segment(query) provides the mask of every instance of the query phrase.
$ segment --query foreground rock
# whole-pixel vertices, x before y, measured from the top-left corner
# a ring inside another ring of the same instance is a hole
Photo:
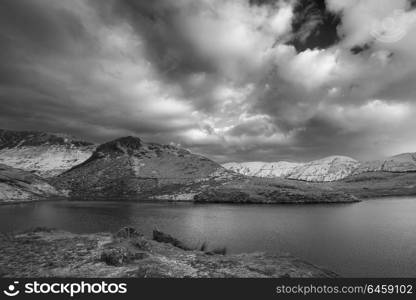
[[[0,164],[0,204],[5,203],[27,202],[28,201],[45,200],[54,197],[63,197],[62,193],[57,190],[43,179],[40,177],[31,173]]]
[[[100,145],[88,160],[52,180],[59,189],[68,190],[71,198],[83,200],[99,199],[108,200],[140,200],[215,202],[242,203],[279,203],[350,202],[358,200],[343,193],[328,192],[324,189],[310,186],[304,182],[282,184],[267,180],[244,176],[227,170],[218,164],[204,157],[193,154],[186,150],[172,146],[147,143],[135,137],[125,137]]]
[[[43,177],[50,177],[55,176],[81,163],[90,157],[95,148],[94,144],[78,140],[70,136],[62,134],[54,134],[41,132],[0,130],[0,162],[9,166],[33,172]]]
[[[307,278],[326,277],[337,277],[334,273],[310,264],[288,255],[268,255],[261,253],[230,255],[213,254],[208,251],[191,250],[186,251],[167,243],[163,243],[148,239],[138,233],[112,235],[107,233],[78,235],[66,232],[41,229],[16,235],[4,235],[0,237],[0,275],[4,277],[97,277],[101,278],[108,277],[188,278],[221,278],[240,277],[253,278],[303,277]]]

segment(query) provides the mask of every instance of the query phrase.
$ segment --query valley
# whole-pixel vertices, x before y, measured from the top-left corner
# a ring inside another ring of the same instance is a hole
[[[387,196],[407,196],[416,194],[416,163],[414,154],[403,154],[377,161],[361,162],[345,156],[333,156],[311,162],[297,163],[282,162],[270,163],[255,162],[219,164],[203,156],[192,153],[186,149],[144,141],[137,137],[124,137],[99,145],[62,134],[54,134],[38,132],[23,132],[0,130],[0,163],[4,163],[0,169],[0,203],[8,203],[63,198],[74,200],[143,201],[182,201],[200,203],[240,203],[251,204],[258,203],[267,204],[280,203],[291,204],[314,203],[349,203],[371,198]]]

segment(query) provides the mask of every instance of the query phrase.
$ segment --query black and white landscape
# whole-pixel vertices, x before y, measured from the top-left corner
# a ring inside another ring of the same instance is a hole
[[[286,0],[154,0],[82,0],[64,1],[42,0],[2,0],[0,6],[0,139],[0,276],[15,277],[416,277],[416,264],[412,258],[416,250],[416,242],[412,234],[416,228],[416,101],[416,3],[410,0],[316,1]]]

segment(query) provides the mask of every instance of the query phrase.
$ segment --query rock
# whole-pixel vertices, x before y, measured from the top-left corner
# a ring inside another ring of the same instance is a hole
[[[144,250],[137,249],[134,245],[135,239],[120,239],[109,233],[89,234],[73,234],[61,231],[35,232],[16,235],[9,240],[0,235],[0,274],[6,277],[17,278],[27,277],[36,278],[54,277],[73,278],[127,278],[131,277],[178,278],[228,278],[232,277],[249,278],[259,278],[300,277],[311,278],[338,277],[334,273],[302,261],[292,256],[279,254],[271,255],[260,253],[241,254],[209,255],[198,250],[185,251],[168,243],[161,243],[147,239],[148,249]],[[81,248],[75,246],[81,243],[93,248],[87,253]],[[99,259],[95,256],[100,253]],[[109,245],[104,243],[110,241]]]
[[[142,237],[141,238],[135,239],[131,241],[132,245],[137,248],[141,250],[143,250],[148,251],[150,247],[148,241]]]
[[[113,266],[120,266],[134,260],[135,256],[125,248],[123,247],[116,247],[108,249],[107,249],[102,252],[101,257],[100,259],[107,264]]]
[[[267,178],[276,178],[278,177],[313,182],[329,182],[339,180],[347,177],[358,167],[359,162],[351,158],[343,156],[333,156],[306,163],[274,162],[269,163],[257,162],[231,163],[223,164],[224,167],[230,170],[247,176],[251,176]]]
[[[91,143],[82,141],[68,135],[39,132],[25,131],[12,131],[0,129],[0,162],[9,166],[32,172],[43,177],[50,177],[58,175],[89,158],[95,149],[95,145]]]
[[[153,240],[157,241],[158,242],[170,244],[174,246],[183,250],[192,250],[182,242],[168,234],[162,232],[157,230],[153,230]]]

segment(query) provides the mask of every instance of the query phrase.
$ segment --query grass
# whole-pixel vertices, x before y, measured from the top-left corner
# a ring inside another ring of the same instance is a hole
[[[10,242],[15,240],[15,234],[12,232],[0,232],[0,236],[2,240],[3,239]]]

